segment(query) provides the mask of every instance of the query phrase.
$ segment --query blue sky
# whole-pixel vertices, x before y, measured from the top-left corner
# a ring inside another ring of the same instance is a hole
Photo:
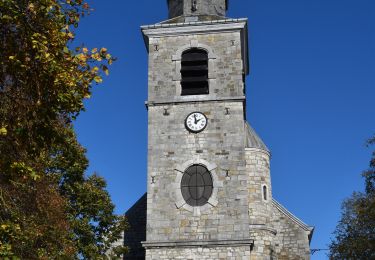
[[[375,133],[375,0],[231,0],[227,16],[232,18],[249,17],[249,39],[251,72],[247,79],[247,118],[272,152],[271,171],[274,197],[307,224],[316,226],[311,248],[326,248],[340,215],[341,201],[356,190],[363,190],[363,180],[360,175],[368,166],[372,148],[366,148],[364,141]],[[110,1],[89,1],[95,10],[90,16],[83,19],[77,31],[78,37],[76,44],[84,43],[88,47],[107,47],[118,60],[110,69],[110,76],[105,79],[103,84],[94,87],[94,94],[86,104],[87,111],[82,113],[75,124],[80,142],[87,148],[90,161],[89,173],[97,172],[108,181],[108,189],[116,206],[116,213],[124,213],[146,190],[147,144],[147,113],[144,103],[147,98],[147,54],[140,31],[140,25],[157,23],[167,18],[166,0]],[[327,259],[324,252],[314,254],[313,259]]]

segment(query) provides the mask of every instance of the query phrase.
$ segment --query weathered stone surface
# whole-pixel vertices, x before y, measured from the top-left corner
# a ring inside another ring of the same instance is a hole
[[[279,260],[293,259],[310,259],[310,250],[309,243],[312,237],[313,228],[306,225],[300,220],[293,215],[288,211],[280,204],[274,200],[273,206],[272,217],[271,221],[272,225],[277,231],[277,235],[274,241],[275,247],[276,252]]]
[[[148,89],[148,102],[160,102],[171,103],[174,101],[204,101],[210,99],[224,99],[244,97],[244,81],[243,74],[245,70],[244,66],[247,60],[241,49],[241,30],[236,28],[231,29],[231,25],[238,25],[243,28],[246,23],[232,23],[225,28],[232,30],[225,33],[220,32],[204,34],[196,33],[185,35],[149,36],[149,67],[148,78],[149,82]],[[181,75],[180,71],[181,67],[181,56],[182,52],[191,48],[200,48],[206,50],[209,55],[209,95],[196,96],[192,97],[186,96],[181,96]],[[171,33],[178,29],[174,28],[167,31],[161,29],[160,33]],[[206,26],[200,26],[204,31]],[[145,30],[146,34],[150,32],[150,30]],[[194,29],[199,28],[195,25]]]
[[[152,249],[147,252],[146,260],[170,259],[193,260],[201,260],[205,259],[210,260],[246,260],[250,259],[251,252],[250,251],[250,247],[246,246],[240,247],[227,247],[199,248],[178,248],[165,250],[161,249]]]
[[[142,202],[147,204],[147,217],[146,240],[142,243],[146,250],[146,259],[252,259],[256,260],[271,259],[309,259],[309,242],[313,230],[304,224],[273,199],[270,171],[270,153],[264,143],[246,121],[245,76],[248,72],[247,37],[247,20],[225,19],[219,21],[172,24],[160,24],[142,27],[149,54],[148,93],[148,187],[147,199]],[[208,72],[209,94],[205,95],[181,96],[181,54],[191,48],[200,48],[208,53]],[[207,204],[196,208],[188,205],[181,195],[181,180],[183,172],[192,164],[203,164],[211,173],[213,181],[213,192]],[[185,128],[184,120],[191,112],[202,112],[208,119],[207,127],[201,133],[191,133]],[[170,12],[186,12],[184,4],[193,1],[175,1],[173,6],[170,2]],[[223,4],[224,0],[213,0],[199,3]]]
[[[169,12],[169,18],[173,18],[179,16],[194,16],[209,15],[224,16],[227,9],[227,4],[228,0],[194,0],[196,1],[188,0],[167,0]]]

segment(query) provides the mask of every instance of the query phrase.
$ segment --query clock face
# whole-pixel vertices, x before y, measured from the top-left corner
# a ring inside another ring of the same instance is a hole
[[[207,119],[205,115],[203,113],[199,112],[194,112],[190,114],[189,114],[186,119],[185,121],[185,125],[187,129],[191,132],[196,133],[203,131],[207,125]]]

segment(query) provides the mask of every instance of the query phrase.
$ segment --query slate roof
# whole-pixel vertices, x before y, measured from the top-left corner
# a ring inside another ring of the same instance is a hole
[[[268,152],[270,152],[268,148],[261,139],[255,131],[250,125],[247,121],[245,125],[246,137],[246,148],[255,148],[264,150]]]

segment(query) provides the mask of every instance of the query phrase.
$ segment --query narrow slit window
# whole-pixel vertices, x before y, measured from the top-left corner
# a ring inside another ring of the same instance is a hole
[[[267,187],[265,184],[263,187],[263,198],[266,202],[268,198],[267,197],[268,193],[267,195]]]
[[[206,51],[195,48],[183,52],[181,62],[181,86],[182,90],[181,95],[200,95],[209,93],[208,78],[208,55]]]

